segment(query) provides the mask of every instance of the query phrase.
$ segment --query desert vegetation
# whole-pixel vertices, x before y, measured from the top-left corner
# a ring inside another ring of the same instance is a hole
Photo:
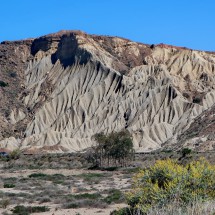
[[[81,214],[85,214],[90,211],[94,214],[104,214],[108,215],[112,211],[113,214],[127,214],[131,215],[142,214],[153,215],[157,214],[166,215],[194,215],[207,214],[211,215],[215,212],[214,205],[214,165],[215,163],[213,151],[200,153],[188,148],[183,148],[179,151],[175,152],[170,149],[165,149],[148,153],[136,154],[126,165],[121,167],[117,160],[117,166],[107,166],[94,169],[94,161],[89,162],[89,152],[84,153],[40,154],[24,154],[20,151],[16,150],[7,156],[0,157],[0,169],[1,173],[0,180],[0,213],[7,215],[22,213],[33,214],[37,209],[38,213],[42,213],[49,215],[53,214],[58,215],[62,213],[76,215],[77,213]],[[115,164],[114,159],[111,164]]]
[[[127,214],[137,215],[152,214],[214,214],[215,210],[215,206],[210,205],[215,199],[215,166],[211,164],[202,157],[199,161],[193,161],[186,165],[179,165],[176,160],[166,159],[168,160],[158,160],[154,165],[149,168],[141,170],[133,177],[132,187],[130,191],[126,193],[126,197],[129,207],[111,213],[116,215]]]
[[[22,205],[18,205],[17,207],[16,205],[12,211],[14,215],[29,215],[33,213],[44,212],[49,211],[49,208],[44,206],[32,206],[34,207],[29,206],[27,207]]]
[[[14,214],[25,215],[44,212],[47,214],[54,214],[52,213],[62,214],[66,211],[70,210],[71,214],[75,214],[87,208],[91,210],[101,211],[101,215],[105,211],[110,211],[118,205],[123,203],[125,206],[124,191],[129,189],[131,176],[121,171],[113,172],[115,171],[104,171],[80,169],[32,169],[19,170],[5,169],[3,174],[0,177],[1,184],[0,195],[0,214]]]
[[[133,160],[134,156],[133,142],[132,141],[131,136],[128,131],[122,131],[120,132],[113,132],[108,135],[105,135],[102,133],[97,134],[93,137],[97,143],[98,144],[94,147],[90,157],[95,166],[102,167],[119,167],[117,166],[123,167],[128,165]]]
[[[8,86],[8,83],[5,82],[0,80],[0,87],[4,87]]]

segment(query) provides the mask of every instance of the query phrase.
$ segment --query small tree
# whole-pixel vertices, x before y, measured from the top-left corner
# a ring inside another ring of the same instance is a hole
[[[125,166],[133,159],[134,155],[133,143],[131,137],[130,133],[127,131],[123,131],[119,132],[113,132],[108,135],[104,135],[103,133],[99,133],[95,135],[93,137],[97,144],[94,148],[93,156],[94,158],[94,164],[100,167],[121,166]]]
[[[191,154],[192,150],[188,148],[183,148],[181,152],[182,153],[182,157],[186,157],[187,155]]]

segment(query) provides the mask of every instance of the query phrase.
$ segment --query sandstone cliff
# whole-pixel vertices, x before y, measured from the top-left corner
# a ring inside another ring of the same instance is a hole
[[[124,129],[128,129],[132,134],[136,151],[140,152],[153,150],[163,147],[178,148],[187,146],[201,149],[213,149],[215,142],[214,129],[215,81],[215,54],[206,52],[193,50],[161,44],[151,46],[116,37],[89,35],[80,31],[62,31],[55,34],[48,35],[35,39],[12,42],[3,42],[0,46],[0,81],[5,82],[6,86],[0,86],[0,148],[7,148],[12,150],[18,147],[25,150],[56,151],[60,152],[84,150],[93,144],[92,135],[99,132],[107,133]],[[195,134],[197,123],[202,125],[200,129]]]

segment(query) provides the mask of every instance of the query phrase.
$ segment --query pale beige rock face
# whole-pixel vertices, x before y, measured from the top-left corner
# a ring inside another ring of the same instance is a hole
[[[1,148],[6,149],[8,149],[12,151],[18,149],[20,146],[21,140],[17,139],[13,138],[15,137],[9,137],[11,138],[7,138],[1,141],[0,140],[0,144]]]
[[[107,38],[94,36],[79,33],[74,35],[67,34],[59,39],[40,49],[35,45],[38,49],[33,58],[29,61],[27,70],[25,72],[25,88],[26,94],[22,99],[25,106],[29,108],[31,117],[26,129],[25,134],[19,146],[23,149],[34,150],[41,149],[49,151],[78,151],[86,149],[94,144],[92,136],[99,132],[109,133],[113,131],[119,131],[127,128],[132,134],[136,151],[141,152],[159,149],[164,143],[174,144],[178,141],[177,137],[188,129],[193,120],[203,112],[213,106],[215,102],[215,55],[203,52],[177,48],[156,46],[151,49],[146,45],[133,42],[120,38],[110,38],[111,52],[106,46]],[[26,116],[23,112],[16,110],[11,115],[11,122],[15,123]],[[201,102],[192,102],[195,97],[200,98]],[[132,60],[128,62],[129,55]]]

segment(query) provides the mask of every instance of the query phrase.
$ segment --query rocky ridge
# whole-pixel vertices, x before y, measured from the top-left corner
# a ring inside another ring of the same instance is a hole
[[[146,152],[164,147],[178,149],[182,147],[192,147],[200,150],[213,149],[215,144],[214,129],[215,79],[215,54],[162,44],[149,46],[145,44],[133,42],[127,39],[117,37],[90,35],[80,31],[63,31],[48,35],[34,39],[11,42],[4,42],[0,44],[0,80],[8,86],[1,86],[0,126],[0,147],[12,150],[18,147],[27,151],[42,151],[55,152],[78,151],[86,149],[94,144],[92,136],[100,131],[106,133],[128,129],[132,135],[136,151],[141,152]],[[197,135],[190,135],[199,123],[204,123]],[[12,97],[10,92],[14,92]]]

